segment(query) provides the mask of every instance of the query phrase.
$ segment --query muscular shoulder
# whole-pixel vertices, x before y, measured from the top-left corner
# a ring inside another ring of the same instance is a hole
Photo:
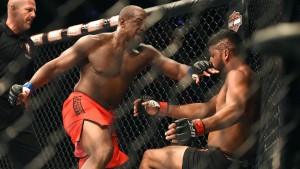
[[[107,41],[111,39],[112,37],[112,35],[107,33],[103,33],[101,34],[91,35],[87,35],[80,38],[78,41],[80,41],[84,43],[99,43]]]
[[[113,38],[113,34],[111,33],[99,33],[101,34],[93,35],[92,36],[93,40],[102,42],[106,42],[112,39]]]
[[[105,42],[110,41],[108,40],[112,37],[107,34],[98,34],[96,35],[87,35],[82,37],[75,43],[73,47],[82,50],[90,50],[94,48],[95,46],[99,46],[103,44],[105,44]]]
[[[151,45],[146,44],[142,43],[139,45],[140,50],[141,48],[143,52],[143,53],[152,57],[154,57],[158,55],[159,53],[159,51]]]
[[[239,85],[243,84],[245,85],[250,83],[253,79],[255,75],[253,71],[250,70],[250,68],[248,69],[242,69],[232,70],[229,72],[228,73],[226,79],[227,84]]]
[[[239,70],[233,70],[229,71],[227,75],[227,79],[232,79],[241,78],[245,78],[245,73],[243,71]]]
[[[232,70],[230,71],[229,71],[226,77],[225,84],[226,82],[227,86],[228,86],[235,85],[233,86],[244,84],[244,85],[248,84],[248,83],[250,79],[250,77],[246,74],[249,74],[241,70]]]

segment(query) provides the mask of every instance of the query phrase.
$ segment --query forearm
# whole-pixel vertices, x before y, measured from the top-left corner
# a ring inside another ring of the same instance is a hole
[[[239,121],[242,116],[243,112],[242,109],[238,108],[238,106],[232,105],[231,106],[227,106],[217,112],[216,113],[216,114],[210,117],[202,119],[203,124],[204,123],[206,130],[206,132],[210,132],[223,129],[231,126],[235,124]]]
[[[172,117],[177,119],[184,118],[188,118],[192,119],[201,118],[201,119],[207,116],[209,112],[207,105],[204,103],[195,103],[193,104],[179,105],[169,105],[167,116]]]
[[[188,71],[190,67],[188,65],[182,64],[170,59],[163,61],[159,67],[158,67],[164,75],[175,80],[180,80],[182,79],[188,75]]]
[[[191,77],[189,73],[190,68],[191,67],[184,64],[179,64],[178,69],[179,70],[176,77],[175,78],[176,80],[180,80],[187,76],[188,74],[189,76],[190,77]]]
[[[34,86],[34,89],[37,89],[41,87],[53,79],[61,73],[61,71],[54,66],[53,65],[55,64],[51,64],[51,62],[50,62],[48,63],[47,63],[38,70],[33,76],[29,82]]]

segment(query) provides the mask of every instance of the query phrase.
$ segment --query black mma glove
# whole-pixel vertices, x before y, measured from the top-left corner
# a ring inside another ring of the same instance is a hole
[[[24,92],[28,95],[25,95],[25,97],[29,96],[34,90],[34,89],[33,85],[29,82],[25,83],[22,87],[22,85],[14,84],[11,88],[9,92],[9,98],[8,100],[12,106],[15,106],[18,99],[20,93]]]
[[[12,86],[9,92],[9,101],[12,106],[15,106],[20,93],[22,93],[23,89],[23,86],[21,85],[16,84]]]
[[[144,102],[148,102],[150,104],[147,106],[152,107],[157,107],[158,109],[158,113],[157,111],[156,115],[165,116],[167,114],[168,108],[168,103],[166,102],[161,102],[157,101],[154,97],[147,95],[145,95],[141,97],[141,101],[138,105],[138,111],[143,113],[147,115],[149,115],[146,111],[145,107],[141,104]]]
[[[191,65],[192,70],[192,74],[197,74],[197,75],[202,73],[204,71],[208,69],[209,68],[213,68],[213,66],[211,62],[204,60],[196,62],[195,63]]]
[[[191,64],[191,68],[188,71],[188,72],[191,76],[201,74],[201,73],[209,68],[213,68],[213,66],[211,62],[204,60],[196,62],[193,64]]]
[[[202,121],[199,119],[192,120],[187,118],[183,118],[175,121],[176,127],[176,139],[180,145],[182,145],[186,144],[188,140],[192,137],[194,137],[201,136],[205,134],[205,127]]]

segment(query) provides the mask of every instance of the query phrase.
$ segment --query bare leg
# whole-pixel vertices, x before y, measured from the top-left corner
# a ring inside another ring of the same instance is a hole
[[[146,151],[145,152],[140,166],[139,169],[181,169],[182,167],[183,157],[185,150],[189,147],[185,146],[168,146],[163,148],[157,149],[150,149]]]
[[[112,137],[111,132],[112,134],[112,128],[109,126],[101,126],[98,124],[86,120],[83,125],[83,129],[79,145],[88,153],[89,157],[82,167],[80,168],[83,169],[104,169],[105,167],[111,159],[113,154],[113,148]]]

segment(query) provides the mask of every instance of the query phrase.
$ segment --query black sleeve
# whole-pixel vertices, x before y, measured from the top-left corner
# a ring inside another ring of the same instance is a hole
[[[32,61],[28,63],[25,77],[26,81],[30,80],[31,78],[34,74],[38,68],[36,68],[36,63],[35,65],[38,55],[38,48],[34,46],[34,43],[30,40],[33,43],[30,43],[30,44],[32,51],[31,57],[34,59],[30,60]]]

